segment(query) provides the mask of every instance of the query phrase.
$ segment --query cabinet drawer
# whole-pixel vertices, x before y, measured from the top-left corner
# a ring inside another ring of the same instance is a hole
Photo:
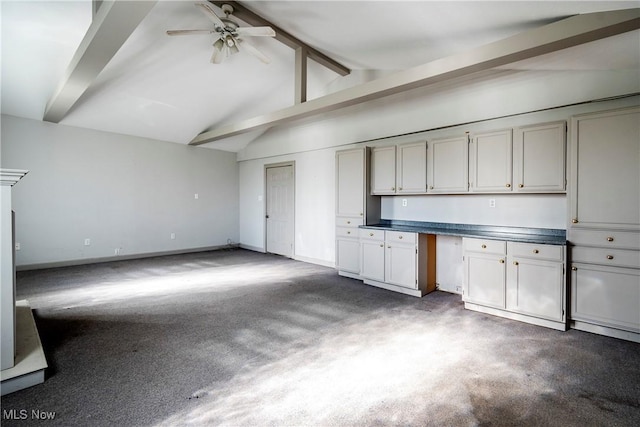
[[[363,218],[361,217],[337,217],[336,220],[336,227],[357,227],[361,225],[364,225]]]
[[[336,230],[336,237],[340,237],[345,238],[345,237],[358,239],[359,235],[359,231],[357,228],[351,227],[337,227]]]
[[[406,232],[391,231],[387,231],[385,237],[385,241],[388,243],[401,243],[414,244],[416,243],[417,235],[416,233]]]
[[[640,250],[640,233],[631,231],[597,230],[586,230],[573,228],[569,230],[569,240],[573,245],[596,246],[606,248],[608,247],[620,249],[629,249]]]
[[[384,240],[385,232],[384,230],[374,229],[367,229],[361,228],[363,229],[359,229],[359,235],[360,239],[369,240],[385,241]]]
[[[556,261],[563,261],[563,246],[554,245],[536,244],[512,242],[508,242],[507,247],[507,252],[510,256],[519,257],[523,257],[535,259],[540,259]]]
[[[486,253],[499,254],[506,254],[506,242],[504,241],[470,238],[463,238],[463,249],[466,251],[470,251]]]
[[[609,249],[585,247],[574,247],[572,251],[572,258],[573,262],[579,262],[604,265],[623,267],[640,268],[640,251],[616,249]]]

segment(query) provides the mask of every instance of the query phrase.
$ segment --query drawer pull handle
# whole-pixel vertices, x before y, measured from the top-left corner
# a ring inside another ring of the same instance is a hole
[[[515,262],[514,260],[513,265],[518,266],[519,264],[516,260]]]
[[[607,237],[607,241],[610,242],[614,241],[614,238],[612,237]]]
[[[533,252],[534,254],[538,254],[539,252],[539,250],[538,249],[534,249]]]
[[[481,247],[482,249],[486,249],[486,244],[482,244]]]
[[[505,261],[504,259],[500,259],[499,261],[502,265],[503,263],[504,265]]]
[[[403,237],[404,236],[399,236],[399,239],[402,239]]]
[[[374,236],[374,233],[369,233],[369,236]]]
[[[605,257],[609,260],[613,260],[614,258],[614,256],[612,255],[608,255]]]

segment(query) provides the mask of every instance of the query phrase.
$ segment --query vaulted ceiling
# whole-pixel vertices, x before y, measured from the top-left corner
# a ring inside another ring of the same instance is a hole
[[[295,55],[292,49],[271,38],[252,38],[253,44],[273,59],[267,66],[248,54],[234,55],[221,64],[210,64],[213,36],[207,34],[169,38],[164,31],[171,29],[211,28],[211,21],[195,7],[193,0],[182,1],[158,1],[60,122],[64,125],[95,129],[186,144],[204,131],[289,107],[294,103]],[[308,100],[322,96],[340,80],[355,82],[407,69],[444,57],[473,50],[479,47],[576,14],[640,7],[639,1],[444,1],[247,1],[241,3],[247,8],[352,70],[352,76],[343,77],[312,61],[308,63]],[[0,11],[2,22],[2,113],[42,121],[47,103],[54,95],[92,20],[91,1],[1,1]],[[581,69],[640,69],[640,32],[636,30],[525,61],[507,65],[501,68],[570,70]],[[256,135],[249,134],[243,138],[213,142],[204,146],[234,151],[241,149]]]

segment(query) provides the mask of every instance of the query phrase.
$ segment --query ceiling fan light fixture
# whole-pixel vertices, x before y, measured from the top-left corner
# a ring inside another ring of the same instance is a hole
[[[218,64],[228,57],[236,53],[239,53],[241,49],[256,57],[265,63],[269,63],[270,59],[251,44],[245,41],[243,37],[273,37],[276,35],[274,30],[270,27],[266,26],[260,27],[241,27],[234,21],[229,18],[233,11],[233,7],[228,4],[221,5],[224,13],[225,17],[219,17],[209,2],[199,2],[195,5],[214,23],[214,30],[171,30],[167,31],[167,35],[200,34],[214,34],[218,37],[213,44],[214,50],[211,60],[212,63]]]

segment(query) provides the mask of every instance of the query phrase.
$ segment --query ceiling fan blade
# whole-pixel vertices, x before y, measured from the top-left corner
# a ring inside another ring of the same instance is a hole
[[[256,36],[275,37],[276,33],[271,27],[265,26],[263,27],[240,27],[236,29],[236,33],[241,36]]]
[[[271,62],[271,59],[261,52],[254,46],[248,42],[244,40],[238,39],[236,45],[240,51],[245,51],[260,59],[263,63],[268,64]]]
[[[196,3],[195,5],[199,7],[204,14],[213,22],[216,28],[225,28],[225,25],[221,19],[217,16],[212,6],[208,3]]]
[[[170,36],[183,35],[204,34],[209,34],[216,33],[216,31],[214,30],[168,30],[167,29],[166,34]]]

